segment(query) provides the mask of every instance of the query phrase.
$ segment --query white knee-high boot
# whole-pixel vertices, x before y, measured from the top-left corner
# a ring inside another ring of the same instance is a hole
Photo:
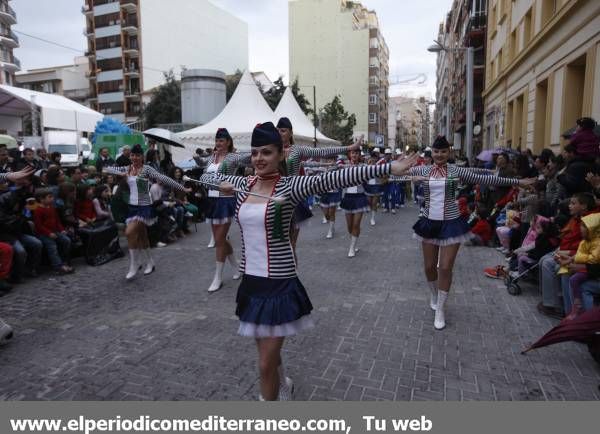
[[[233,280],[237,280],[241,277],[239,273],[239,264],[234,254],[233,253],[228,256],[228,260],[230,264],[233,268],[234,269]]]
[[[294,387],[293,382],[291,378],[285,376],[284,368],[282,363],[278,368],[279,378],[280,383],[279,386],[278,401],[289,401],[293,400]]]
[[[375,210],[371,210],[370,225],[373,226],[376,224],[375,219]]]
[[[329,227],[328,232],[326,236],[327,239],[332,239],[334,235],[335,229],[335,223],[334,221],[330,221],[329,223]]]
[[[437,305],[436,309],[434,322],[434,326],[436,330],[440,330],[444,329],[446,325],[445,322],[445,314],[444,310],[447,299],[449,292],[438,290]]]
[[[209,248],[214,248],[216,244],[215,241],[214,235],[211,232],[211,238],[208,245],[206,246]]]
[[[129,280],[133,279],[137,273],[137,272],[141,266],[142,265],[139,265],[140,260],[139,255],[140,257],[140,250],[136,249],[129,249],[130,262],[129,266],[129,270],[126,276],[126,279]]]
[[[209,288],[208,287],[208,292],[214,292],[218,290],[222,287],[222,279],[224,264],[223,262],[216,262],[216,268],[214,278]]]
[[[351,236],[351,243],[350,248],[348,253],[348,257],[353,257],[355,256],[358,249],[356,246],[358,238],[359,237],[353,236]]]
[[[150,249],[144,249],[143,251],[145,255],[146,263],[146,265],[144,271],[144,275],[148,275],[154,272],[155,270],[155,264],[152,257]]]
[[[436,310],[438,298],[438,296],[437,281],[428,281],[427,283],[431,292],[430,301],[430,306],[432,310]]]

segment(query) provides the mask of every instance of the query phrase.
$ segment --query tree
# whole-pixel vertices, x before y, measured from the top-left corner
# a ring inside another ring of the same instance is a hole
[[[226,86],[226,101],[229,102],[235,91],[240,81],[243,74],[238,68],[235,73],[231,75],[226,76],[225,80]]]
[[[259,88],[263,96],[272,110],[275,110],[281,99],[285,91],[286,87],[283,82],[283,77],[279,75],[279,77],[273,84],[272,88],[265,92],[259,84]]]
[[[320,112],[321,124],[321,130],[326,136],[339,141],[344,144],[349,142],[352,138],[353,134],[353,129],[356,124],[356,118],[355,114],[349,114],[343,107],[340,96],[336,95],[330,103],[326,104]]]
[[[300,87],[298,82],[298,78],[296,78],[291,85],[292,92],[298,103],[300,107],[307,116],[313,114],[313,109],[310,108],[311,104],[304,94],[300,91]]]
[[[147,128],[151,128],[161,124],[177,123],[181,122],[181,87],[180,82],[176,80],[174,73],[171,69],[169,72],[164,73],[164,78],[165,82],[153,91],[150,103],[144,108],[143,117]]]

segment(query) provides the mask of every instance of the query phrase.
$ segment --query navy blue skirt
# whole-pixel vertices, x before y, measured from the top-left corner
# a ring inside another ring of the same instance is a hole
[[[293,222],[297,225],[307,220],[313,216],[313,214],[309,207],[307,200],[304,200],[297,205],[294,211]]]
[[[313,309],[311,302],[306,291],[298,277],[277,279],[248,275],[244,274],[238,290],[236,300],[236,314],[240,320],[240,334],[247,336],[260,337],[286,336],[294,334],[312,325],[309,315]]]
[[[469,239],[470,228],[467,222],[462,216],[455,219],[447,220],[431,220],[422,216],[415,224],[413,228],[415,234],[415,238],[428,243],[442,246],[460,243]]]
[[[383,193],[383,186],[380,184],[366,184],[364,185],[365,193],[368,196],[381,196]]]
[[[346,193],[343,198],[340,205],[343,210],[348,214],[352,214],[359,213],[368,212],[370,209],[367,197],[364,193]]]
[[[341,202],[341,192],[337,191],[338,192],[329,192],[325,193],[320,196],[320,206],[324,208],[337,207]]]
[[[134,221],[140,221],[148,226],[152,226],[157,220],[156,212],[153,207],[148,205],[142,206],[129,205],[129,209],[128,216],[126,220],[127,224]]]
[[[236,203],[235,197],[215,197],[213,198],[209,198],[209,209],[206,215],[208,223],[215,224],[223,224],[230,223],[235,215]]]

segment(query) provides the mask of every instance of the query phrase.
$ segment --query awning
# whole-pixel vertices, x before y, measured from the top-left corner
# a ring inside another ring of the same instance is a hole
[[[62,96],[29,90],[6,85],[0,85],[0,116],[21,117],[31,112],[32,96],[33,98],[33,104],[39,108],[41,113],[43,123],[42,128],[48,128],[78,131],[93,132],[98,121],[102,120],[104,116],[100,113]]]

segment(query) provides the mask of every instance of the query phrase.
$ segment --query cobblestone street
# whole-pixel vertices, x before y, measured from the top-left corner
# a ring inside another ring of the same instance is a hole
[[[419,244],[411,237],[416,208],[401,209],[397,215],[379,214],[375,228],[364,221],[357,257],[346,258],[349,243],[341,211],[338,215],[336,239],[325,241],[320,211],[301,232],[298,251],[300,277],[312,298],[316,328],[285,343],[284,356],[289,375],[295,380],[297,400],[600,400],[600,370],[582,344],[560,344],[523,355],[519,352],[558,322],[537,314],[536,305],[540,298],[535,288],[527,286],[521,296],[509,296],[502,281],[485,278],[481,269],[497,264],[503,258],[492,248],[461,247],[455,270],[455,283],[447,306],[447,329],[435,332],[422,271]],[[169,247],[153,250],[159,266],[151,277],[140,276],[132,283],[125,282],[126,257],[94,269],[76,260],[77,274],[65,277],[45,276],[16,287],[11,294],[0,299],[0,316],[16,329],[12,342],[0,349],[0,400],[254,400],[259,394],[254,340],[236,336],[235,297],[237,283],[231,280],[232,269],[226,267],[224,289],[210,295],[206,292],[214,272],[214,250],[205,248],[209,238],[208,225],[198,224],[198,232]],[[232,226],[232,241],[239,254],[239,229]]]

